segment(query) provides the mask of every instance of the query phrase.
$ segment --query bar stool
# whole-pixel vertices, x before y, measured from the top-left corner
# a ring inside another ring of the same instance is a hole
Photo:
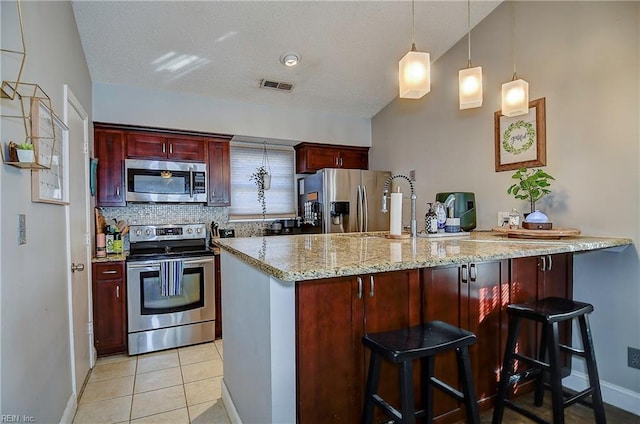
[[[505,406],[538,423],[549,423],[540,417],[507,399],[509,388],[516,383],[535,375],[535,384],[534,405],[541,406],[543,402],[544,389],[549,387],[552,397],[553,424],[564,424],[564,408],[591,395],[592,403],[588,405],[593,407],[596,423],[602,424],[606,421],[588,316],[594,309],[591,304],[555,297],[549,297],[530,304],[513,304],[506,306],[509,317],[509,330],[492,423],[499,424],[502,420]],[[589,379],[590,387],[566,399],[562,387],[561,364],[560,350],[585,358]],[[532,358],[515,352],[522,319],[533,320],[542,324],[541,340],[538,358]],[[583,348],[579,349],[561,344],[559,338],[559,323],[576,319],[578,320]],[[516,373],[513,368],[516,360],[521,361],[530,366],[526,370]],[[549,373],[549,384],[544,382],[544,373]],[[547,354],[549,362],[544,362]]]
[[[371,350],[371,356],[366,387],[363,415],[363,423],[368,424],[373,422],[375,405],[381,408],[397,423],[415,423],[416,417],[427,416],[426,423],[432,423],[433,397],[433,386],[465,403],[468,423],[480,424],[478,408],[468,349],[476,340],[476,336],[472,333],[440,321],[431,321],[422,325],[393,331],[363,335],[363,344]],[[382,357],[401,367],[400,377],[401,407],[400,412],[377,394]],[[434,355],[455,349],[460,375],[461,392],[434,377]],[[413,387],[413,359],[420,359],[421,369],[423,410],[415,410]]]

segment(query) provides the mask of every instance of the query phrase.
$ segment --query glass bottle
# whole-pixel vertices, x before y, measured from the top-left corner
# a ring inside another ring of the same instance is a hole
[[[509,228],[511,229],[515,229],[519,228],[520,224],[520,215],[516,208],[513,208],[511,212],[509,214]]]
[[[437,223],[438,229],[440,232],[444,232],[444,229],[447,218],[447,213],[446,208],[443,203],[439,202],[435,202],[434,209],[437,219]]]

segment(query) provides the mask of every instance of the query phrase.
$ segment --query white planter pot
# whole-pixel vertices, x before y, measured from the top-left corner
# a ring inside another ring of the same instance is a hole
[[[19,162],[27,162],[25,163],[32,162],[30,163],[35,162],[35,157],[34,152],[35,151],[31,150],[18,149],[17,152]]]
[[[269,190],[271,186],[271,176],[270,174],[266,174],[265,176],[264,174],[263,185],[263,189],[265,190]]]

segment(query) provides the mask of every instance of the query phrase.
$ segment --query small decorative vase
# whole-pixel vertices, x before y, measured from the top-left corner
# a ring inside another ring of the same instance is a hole
[[[271,175],[269,174],[265,174],[263,178],[263,189],[265,190],[269,190],[271,186]]]
[[[19,149],[17,149],[17,153],[19,162],[31,163],[35,162],[35,155],[33,150]]]
[[[549,220],[547,216],[543,213],[538,210],[536,210],[526,216],[525,222],[532,223],[545,223],[549,222]]]

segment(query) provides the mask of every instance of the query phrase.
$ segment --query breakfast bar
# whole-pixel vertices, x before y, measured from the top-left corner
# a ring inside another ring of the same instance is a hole
[[[360,422],[367,356],[360,341],[364,333],[397,329],[437,318],[474,332],[479,340],[470,353],[480,408],[491,407],[506,331],[506,304],[550,296],[573,297],[573,253],[602,249],[621,249],[632,243],[632,239],[578,236],[555,239],[515,239],[492,231],[478,231],[462,237],[389,239],[385,233],[345,233],[223,239],[217,240],[221,250],[223,334],[234,335],[225,337],[223,399],[231,418],[246,422]],[[435,422],[452,422],[462,417],[459,405],[449,399],[435,397]],[[397,395],[397,376],[383,366],[383,380],[380,392],[392,401]],[[448,370],[451,358],[445,356],[435,369],[456,385],[456,375]],[[524,350],[536,348],[532,343],[521,346]],[[570,338],[570,329],[563,335]]]

